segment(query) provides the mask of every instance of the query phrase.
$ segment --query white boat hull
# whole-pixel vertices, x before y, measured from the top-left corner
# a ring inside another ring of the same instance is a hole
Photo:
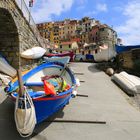
[[[112,77],[112,80],[116,82],[119,86],[129,94],[132,95],[136,94],[140,94],[140,78],[137,77],[129,74],[125,72],[122,72],[118,74],[114,74]]]
[[[0,57],[0,71],[6,74],[7,75],[12,76],[10,77],[15,77],[17,73],[16,69],[15,69],[10,65],[8,63],[4,58]]]
[[[46,50],[44,48],[40,47],[34,47],[30,49],[28,49],[25,51],[21,53],[21,57],[27,59],[37,59],[42,57],[46,52]]]

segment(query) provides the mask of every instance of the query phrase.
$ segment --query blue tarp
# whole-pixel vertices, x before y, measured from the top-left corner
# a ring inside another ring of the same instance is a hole
[[[121,53],[127,51],[131,51],[129,50],[140,48],[140,45],[134,45],[126,46],[120,45],[122,46],[115,45],[116,51],[117,53]]]
[[[94,59],[93,55],[89,54],[86,54],[86,59],[89,60],[93,60]]]

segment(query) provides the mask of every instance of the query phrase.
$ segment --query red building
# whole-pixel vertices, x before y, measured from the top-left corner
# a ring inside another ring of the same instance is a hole
[[[90,43],[97,43],[99,39],[98,33],[100,26],[101,25],[97,25],[93,26],[89,34],[89,39]]]

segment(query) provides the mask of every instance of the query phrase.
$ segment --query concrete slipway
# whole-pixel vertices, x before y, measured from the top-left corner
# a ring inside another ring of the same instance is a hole
[[[59,120],[65,120],[100,121],[106,121],[106,124],[97,124],[65,123],[61,123],[51,122],[53,123],[44,122],[37,126],[32,136],[25,139],[36,140],[140,140],[140,113],[138,109],[129,102],[129,97],[126,96],[125,93],[116,86],[105,73],[100,71],[96,69],[95,64],[89,63],[72,63],[71,66],[72,70],[76,73],[80,73],[76,76],[82,81],[78,91],[79,94],[85,94],[89,97],[79,97],[73,98],[67,106],[52,117],[50,119]],[[19,140],[24,139],[19,136],[16,130],[14,120],[14,104],[9,99],[5,97],[5,95],[1,90],[0,99],[0,140]],[[81,72],[85,75],[80,75]]]

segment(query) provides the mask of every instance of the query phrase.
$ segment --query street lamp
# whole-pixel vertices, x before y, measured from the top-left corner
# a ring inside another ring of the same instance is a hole
[[[33,4],[34,0],[29,0],[29,23],[30,25],[31,15],[31,7],[33,7]]]

